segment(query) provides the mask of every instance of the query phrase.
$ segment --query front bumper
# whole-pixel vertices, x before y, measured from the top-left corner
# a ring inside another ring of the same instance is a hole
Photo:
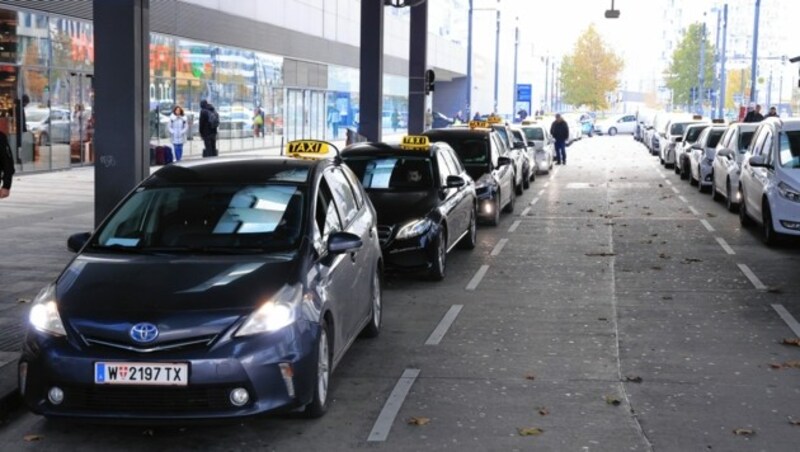
[[[492,221],[495,217],[495,213],[497,209],[501,209],[501,207],[497,201],[497,192],[491,187],[487,187],[477,191],[478,205],[478,220],[483,221]]]
[[[289,410],[306,405],[311,400],[316,379],[317,343],[320,325],[311,322],[300,321],[276,332],[229,340],[223,339],[215,345],[190,347],[184,350],[144,353],[138,353],[108,347],[77,345],[73,339],[56,338],[33,331],[28,332],[19,366],[19,378],[21,394],[26,405],[35,413],[51,417],[122,421],[158,420],[163,421],[237,418],[275,411]],[[94,383],[94,363],[98,361],[188,363],[188,386],[157,386],[103,385]],[[245,388],[249,394],[249,402],[239,407],[230,402],[230,392],[236,388]],[[56,406],[48,400],[48,392],[54,385],[63,390],[64,400]],[[293,372],[290,383],[284,379],[279,366],[288,362]]]
[[[777,194],[771,196],[771,211],[773,222],[773,227],[776,232],[787,235],[800,236],[800,203],[788,200]]]
[[[699,164],[699,184],[702,186],[711,186],[713,183],[713,164],[707,163],[705,159]]]
[[[537,153],[535,160],[535,167],[537,172],[545,172],[549,171],[550,167],[550,163],[548,161],[546,154],[542,153],[541,155]]]
[[[387,271],[411,272],[420,271],[424,271],[430,269],[434,261],[435,255],[434,241],[438,233],[438,228],[432,226],[427,232],[419,236],[400,240],[391,239],[382,245],[382,252]]]

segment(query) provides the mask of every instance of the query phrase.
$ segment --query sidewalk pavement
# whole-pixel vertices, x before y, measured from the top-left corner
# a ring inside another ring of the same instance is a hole
[[[15,176],[10,196],[0,201],[0,250],[4,250],[0,261],[0,419],[18,404],[16,365],[21,349],[30,303],[41,289],[54,280],[73,256],[66,246],[67,238],[74,233],[92,230],[94,222],[94,167],[81,167],[68,170]],[[279,146],[239,152],[226,153],[221,156],[276,156],[280,154]],[[333,142],[340,149],[344,147],[344,141]],[[387,141],[396,140],[399,136],[388,136]],[[153,166],[151,172],[161,167]]]

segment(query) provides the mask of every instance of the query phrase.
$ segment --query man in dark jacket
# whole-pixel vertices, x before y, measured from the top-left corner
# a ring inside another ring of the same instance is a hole
[[[9,197],[12,180],[15,170],[14,161],[9,143],[7,137],[4,133],[0,132],[0,179],[2,184],[0,187],[0,199]]]
[[[219,117],[213,106],[205,100],[202,100],[200,104],[201,110],[199,124],[199,131],[204,143],[203,157],[214,157],[218,155],[218,152],[216,147],[217,129],[219,122]]]
[[[555,140],[556,162],[557,165],[566,165],[566,143],[569,137],[569,128],[567,122],[562,118],[560,114],[556,114],[556,120],[551,124],[550,133]]]
[[[743,122],[748,123],[753,123],[762,121],[765,118],[761,112],[761,105],[755,105],[755,109],[748,112],[745,117]]]

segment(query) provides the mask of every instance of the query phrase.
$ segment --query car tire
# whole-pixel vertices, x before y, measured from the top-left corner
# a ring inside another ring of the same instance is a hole
[[[699,178],[702,177],[702,174],[700,169],[698,165],[697,172],[698,170],[698,177],[697,184],[698,192],[703,193],[705,192],[705,188]]]
[[[320,331],[317,346],[317,364],[315,368],[316,377],[313,391],[312,400],[305,408],[304,415],[309,418],[318,418],[324,415],[328,408],[329,392],[330,385],[332,348],[329,341],[329,327],[327,322],[323,321],[320,326]]]
[[[514,212],[516,193],[515,195],[515,190],[511,190],[510,195],[509,203],[505,206],[504,211],[504,212],[508,213],[512,213]]]
[[[608,134],[610,136],[615,136],[617,133],[617,129],[613,127],[609,129]]]
[[[774,229],[770,207],[767,199],[762,199],[763,220],[762,239],[765,245],[769,247],[777,245],[779,241],[779,235]]]
[[[673,166],[674,173],[677,175],[680,175],[681,173],[681,164],[680,166],[676,157],[676,161],[674,165]]]
[[[690,185],[693,186],[699,185],[699,181],[695,179],[693,174],[692,173],[690,168],[687,168],[688,176]],[[689,166],[689,164],[686,165]]]
[[[498,191],[494,200],[493,215],[489,222],[490,226],[498,226],[500,222],[501,199],[501,193]]]
[[[447,234],[445,229],[442,226],[434,244],[435,248],[435,254],[429,274],[430,279],[437,281],[443,280],[446,274],[447,246]]]
[[[721,201],[721,197],[717,190],[716,177],[714,173],[712,173],[712,181],[711,192],[712,200],[716,202],[717,201]]]
[[[371,289],[371,310],[370,321],[362,331],[362,335],[367,338],[374,338],[379,335],[382,322],[382,281],[380,268],[376,268]]]
[[[739,212],[740,225],[743,227],[748,227],[752,225],[753,221],[749,216],[747,212],[747,208],[745,199],[745,194],[741,186],[739,188],[740,195]]]
[[[725,204],[728,211],[734,213],[738,210],[738,203],[735,203],[732,198],[733,194],[731,191],[730,180],[728,179],[726,183],[726,200]]]
[[[514,190],[515,194],[518,195],[522,195],[524,191],[522,181],[520,181],[520,183],[516,185],[515,184]],[[516,173],[514,177],[514,180],[516,184]]]
[[[473,210],[469,228],[467,234],[463,237],[459,243],[459,248],[464,249],[470,250],[475,248],[477,244],[477,210]]]
[[[665,161],[659,153],[659,160],[661,165],[664,166],[666,165],[666,162]]]
[[[523,174],[522,188],[526,190],[530,188],[530,184],[531,178],[530,171],[527,171],[527,172]]]

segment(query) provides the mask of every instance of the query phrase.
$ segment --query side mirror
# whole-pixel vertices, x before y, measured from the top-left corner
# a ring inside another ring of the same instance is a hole
[[[87,232],[77,233],[72,235],[68,238],[67,245],[68,249],[73,252],[79,252],[84,246],[91,236],[91,233]]]
[[[514,149],[525,149],[526,147],[524,143],[522,142],[515,142],[513,148]]]
[[[675,141],[677,142],[675,143],[681,143],[683,141],[683,137],[679,137],[681,136],[677,137]]]
[[[358,249],[362,247],[363,243],[360,237],[354,234],[346,232],[337,232],[330,235],[328,241],[328,251],[332,254],[339,254]]]
[[[698,150],[698,151],[703,149],[703,147],[699,144],[693,144],[691,147],[692,150]]]
[[[511,164],[511,159],[508,157],[502,156],[498,158],[498,167],[500,167]]]
[[[458,188],[462,187],[467,184],[461,176],[451,175],[446,178],[445,188]]]
[[[748,162],[751,167],[764,167],[764,168],[768,167],[768,166],[763,155],[758,155],[750,158]]]
[[[717,152],[717,155],[724,157],[730,160],[733,158],[733,154],[731,150],[727,149],[722,149]]]

